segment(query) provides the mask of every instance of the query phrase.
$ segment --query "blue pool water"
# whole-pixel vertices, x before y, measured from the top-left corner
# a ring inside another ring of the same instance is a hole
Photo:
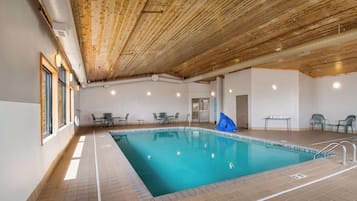
[[[227,136],[206,130],[198,129],[162,129],[160,130],[118,132],[111,132],[112,136],[136,171],[152,194],[153,196],[157,196],[213,183],[256,173],[298,163],[313,159],[313,151],[305,151],[277,144],[273,144],[260,141]]]

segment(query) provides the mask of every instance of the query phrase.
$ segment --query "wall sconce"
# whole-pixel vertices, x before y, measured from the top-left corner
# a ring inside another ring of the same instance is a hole
[[[178,91],[176,94],[177,97],[180,97],[181,95]]]
[[[116,95],[116,91],[115,90],[111,90],[110,93],[113,97],[114,96]]]
[[[211,96],[215,97],[213,96],[215,96],[215,92],[213,91],[211,92]]]
[[[228,92],[231,93],[233,92],[232,89],[229,89]]]
[[[72,82],[73,80],[73,74],[71,72],[69,75],[69,81]]]
[[[149,91],[145,94],[147,94],[147,96],[151,96],[151,92]]]
[[[277,90],[277,85],[273,84],[272,87],[273,90]]]
[[[62,58],[60,54],[58,52],[55,57],[55,62],[57,67],[60,67],[62,62]]]
[[[335,81],[332,86],[334,89],[340,89],[341,87],[341,83],[336,81]]]

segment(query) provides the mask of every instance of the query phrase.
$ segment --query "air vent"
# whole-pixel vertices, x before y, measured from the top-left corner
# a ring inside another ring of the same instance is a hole
[[[57,31],[57,35],[61,37],[66,37],[66,32],[61,30],[59,31]]]
[[[63,38],[67,37],[68,34],[67,33],[68,27],[67,29],[67,24],[63,23],[55,22],[53,24],[53,29],[57,37],[61,37]]]

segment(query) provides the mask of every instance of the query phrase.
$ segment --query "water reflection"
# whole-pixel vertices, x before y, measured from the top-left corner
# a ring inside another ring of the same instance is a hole
[[[159,138],[174,138],[179,139],[179,135],[177,131],[166,131],[162,132],[155,132],[153,135],[153,140],[155,141]]]

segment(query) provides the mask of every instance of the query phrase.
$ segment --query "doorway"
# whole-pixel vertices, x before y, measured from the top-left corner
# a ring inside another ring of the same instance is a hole
[[[192,100],[192,122],[200,122],[198,123],[205,122],[209,122],[209,107],[210,109],[209,102],[209,98],[195,98],[193,99]]]
[[[248,129],[248,95],[238,95],[240,96],[236,96],[236,113],[237,127],[239,128],[243,128]]]

